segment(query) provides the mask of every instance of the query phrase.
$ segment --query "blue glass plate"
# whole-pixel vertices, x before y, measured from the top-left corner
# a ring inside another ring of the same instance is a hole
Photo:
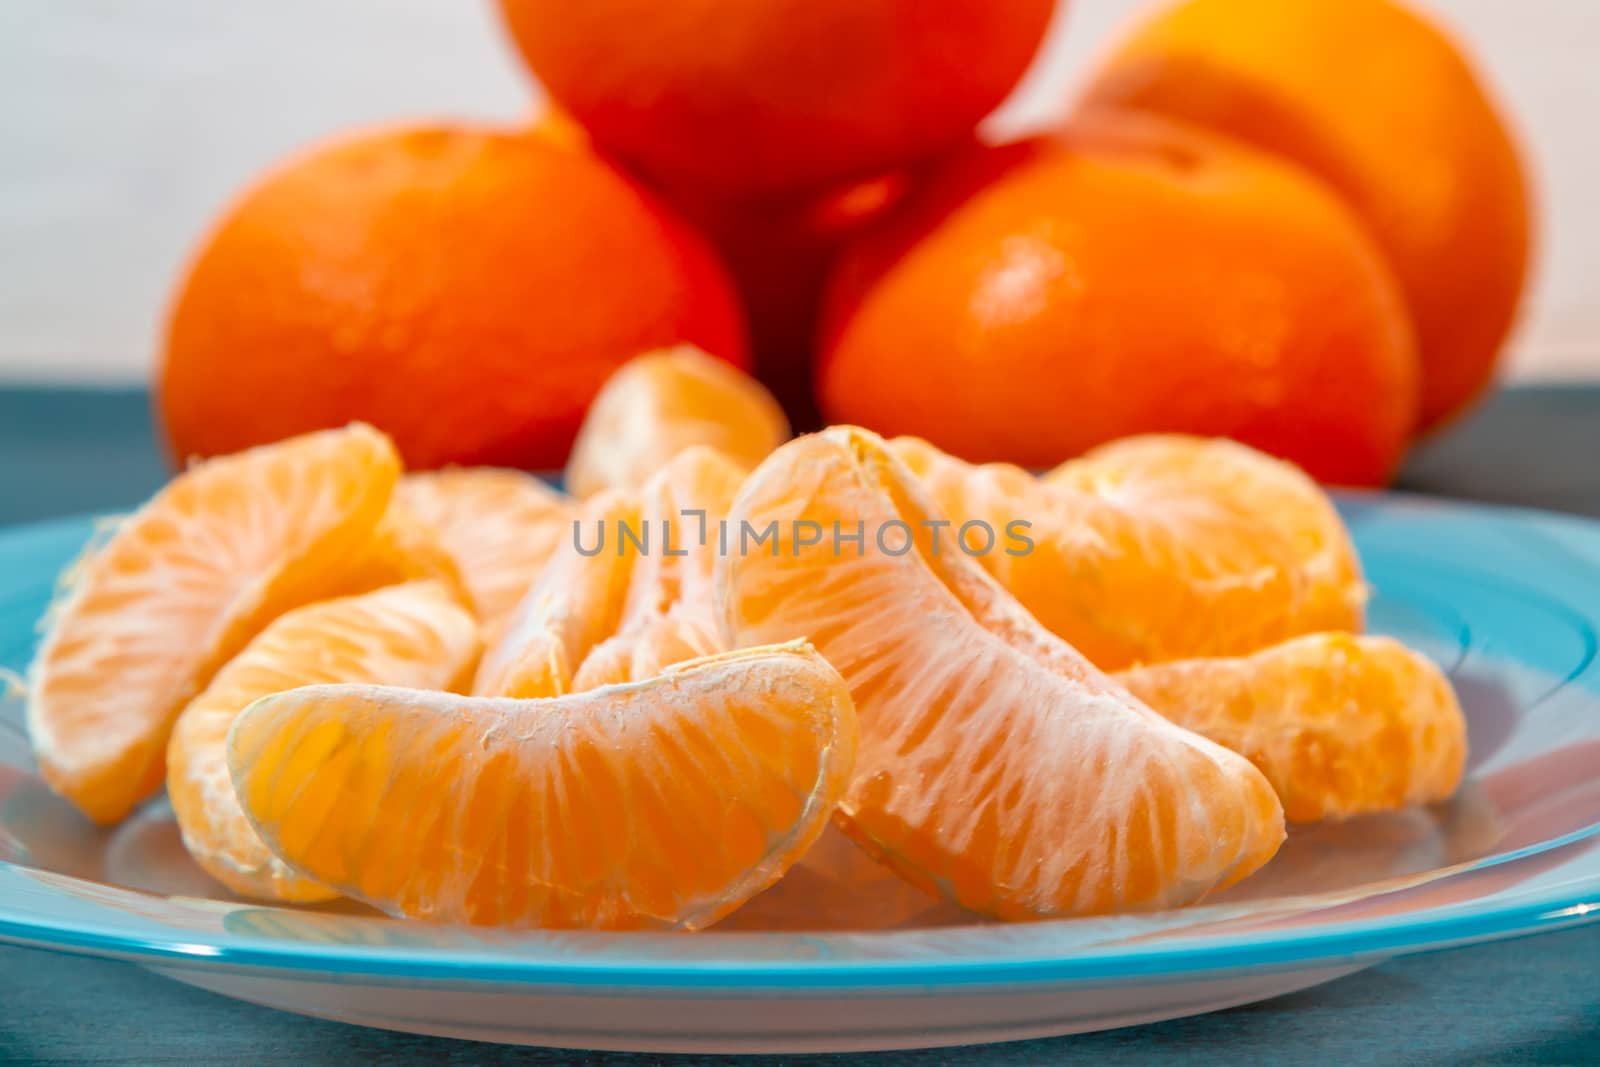
[[[851,871],[790,876],[717,930],[697,935],[506,932],[397,922],[349,905],[308,910],[264,906],[231,898],[189,862],[163,800],[113,830],[93,828],[47,791],[37,777],[21,729],[21,700],[0,702],[0,940],[135,961],[177,979],[288,1010],[392,1029],[531,1044],[666,1051],[803,1051],[961,1044],[1083,1031],[1202,1012],[1308,987],[1393,956],[1571,926],[1600,916],[1600,672],[1595,666],[1600,598],[1600,525],[1548,515],[1377,495],[1342,500],[1374,589],[1371,626],[1420,648],[1448,668],[1467,712],[1472,753],[1466,784],[1446,805],[1297,830],[1264,871],[1200,907],[1153,914],[1020,925],[981,924],[908,895],[898,883]],[[91,534],[88,519],[0,531],[0,666],[22,671],[57,573]]]

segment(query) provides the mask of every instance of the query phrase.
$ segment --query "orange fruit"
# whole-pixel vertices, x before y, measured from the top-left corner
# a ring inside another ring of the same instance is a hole
[[[855,751],[855,719],[843,680],[814,650],[800,644],[735,652],[683,665],[647,681],[540,700],[491,699],[361,685],[310,686],[256,701],[238,718],[228,739],[228,766],[246,813],[276,855],[314,879],[397,916],[506,926],[694,929],[709,925],[776,880],[820,834],[851,773]]]
[[[1146,116],[1082,115],[1062,136],[967,153],[845,251],[830,284],[817,382],[823,413],[835,421],[861,422],[884,434],[920,436],[966,459],[1047,467],[1103,442],[1137,433],[1167,431],[1230,437],[1293,461],[1324,481],[1378,484],[1394,473],[1415,418],[1417,359],[1400,291],[1379,251],[1345,204],[1297,168],[1212,136]]]
[[[1205,499],[1254,520],[1258,540],[1274,539],[1288,544],[1303,584],[1303,598],[1294,613],[1299,632],[1326,630],[1361,631],[1368,591],[1351,535],[1330,498],[1301,469],[1233,441],[1173,435],[1143,435],[1104,445],[1047,473],[1042,480],[1051,490],[1080,490],[1117,502],[1130,514],[1146,504],[1158,510],[1157,499],[1187,496],[1192,500]]]
[[[1168,114],[1226,133],[1301,164],[1343,194],[1382,246],[1402,283],[1416,329],[1423,369],[1420,414],[1423,427],[1432,427],[1467,405],[1491,380],[1499,352],[1514,322],[1526,280],[1533,222],[1529,181],[1508,122],[1459,41],[1427,16],[1392,0],[1185,0],[1147,18],[1112,52],[1088,90],[1088,102]]]
[[[388,438],[360,424],[305,436],[194,466],[178,476],[76,565],[70,587],[54,608],[31,670],[26,722],[45,782],[96,822],[115,823],[162,784],[167,736],[176,715],[218,669],[274,617],[339,588],[346,567],[359,559],[385,511],[400,465]]]
[[[537,479],[521,472],[495,468],[448,468],[442,471],[407,474],[396,488],[396,501],[429,530],[461,576],[470,605],[489,635],[498,633],[520,600],[569,531],[576,512],[572,503]]]
[[[348,596],[372,591],[385,586],[434,578],[444,584],[462,605],[471,606],[465,584],[456,560],[446,549],[437,532],[400,499],[398,491],[406,476],[402,475],[388,506],[360,555],[346,567],[336,585],[327,591],[327,596]]]
[[[620,0],[591,0],[580,7],[551,0],[500,0],[506,27],[540,84],[604,149],[647,174],[731,193],[788,190],[870,175],[957,145],[1010,92],[1029,64],[1056,7],[1055,0],[1011,0],[1003,5],[979,0],[745,0],[689,0],[653,5]]]
[[[535,136],[466,126],[390,128],[333,141],[281,165],[240,196],[203,242],[174,294],[161,364],[159,406],[170,446],[177,457],[217,454],[359,417],[390,432],[410,467],[429,468],[454,463],[545,469],[562,465],[585,408],[609,373],[639,351],[687,341],[743,366],[747,362],[739,310],[724,271],[702,239],[640,186],[597,157]]]
[[[635,493],[609,491],[594,497],[574,525],[572,542],[562,545],[480,667],[474,691],[480,695],[543,697],[652,677],[668,665],[725,650],[715,613],[711,572],[720,543],[718,524],[725,517],[744,476],[744,469],[710,447],[696,446],[680,453]]]
[[[1008,920],[1183,905],[1249,874],[1271,858],[1283,838],[1283,814],[1269,784],[1246,760],[1160,718],[1043,628],[980,567],[958,551],[933,551],[928,523],[938,520],[933,503],[881,439],[859,428],[837,427],[783,446],[749,477],[736,499],[729,524],[763,530],[776,523],[772,551],[731,549],[717,560],[718,597],[727,634],[740,645],[805,635],[848,682],[861,726],[857,770],[838,807],[844,828],[904,876],[971,910]],[[813,529],[800,523],[864,534],[861,546],[829,541],[807,547]]]
[[[617,630],[633,559],[617,532],[624,526],[637,530],[640,526],[637,502],[621,491],[608,491],[585,502],[574,524],[575,540],[559,547],[482,659],[472,691],[479,696],[548,697],[573,692],[573,677],[591,650]],[[590,530],[608,532],[610,539],[591,553],[579,551],[576,537]]]
[[[638,494],[638,515],[645,538],[642,551],[632,552],[626,591],[613,634],[590,650],[573,679],[577,689],[646,678],[673,663],[722,651],[726,647],[716,615],[712,573],[720,542],[717,525],[725,519],[747,471],[714,449],[697,446],[679,454],[647,483]]]
[[[1007,464],[968,465],[915,438],[896,439],[890,447],[917,477],[951,524],[944,534],[947,551],[968,551],[1041,622],[1104,670],[1191,656],[1243,654],[1300,634],[1333,629],[1361,630],[1367,592],[1353,544],[1334,507],[1313,481],[1288,464],[1232,442],[1153,434],[1106,445],[1039,478]],[[963,535],[963,526],[975,522],[984,527]],[[993,551],[980,551],[992,538]]]
[[[418,582],[388,587],[368,594],[319,602],[281,615],[217,673],[210,685],[185,708],[174,727],[167,749],[168,793],[188,851],[202,868],[234,892],[253,897],[300,902],[334,898],[334,891],[300,875],[273,856],[248,822],[227,772],[225,744],[228,730],[240,712],[261,697],[308,685],[343,682],[392,685],[435,690],[451,687],[469,673],[479,649],[477,624],[440,582]]]
[[[589,410],[572,452],[564,480],[568,491],[581,498],[609,488],[636,490],[685,448],[700,444],[718,449],[731,460],[751,469],[790,435],[787,420],[771,394],[754,379],[688,346],[639,356],[622,367],[603,386]]]
[[[1305,636],[1241,658],[1195,659],[1143,667],[1115,676],[1128,690],[1173,721],[1249,758],[1274,784],[1289,820],[1303,822],[1380,812],[1448,798],[1459,784],[1467,755],[1466,721],[1449,681],[1434,663],[1390,638],[1321,634]]]
[[[812,365],[822,293],[834,257],[849,237],[861,231],[903,196],[916,175],[904,170],[859,180],[785,192],[735,196],[689,184],[656,183],[657,190],[711,241],[731,274],[740,297],[750,335],[754,376],[770,390],[794,426],[810,430],[821,425],[812,388]],[[536,114],[532,132],[556,144],[589,151],[594,147],[586,131],[560,108],[545,103]]]
[[[902,198],[916,178],[911,172],[899,171],[825,188],[758,196],[729,197],[700,190],[665,187],[662,194],[710,239],[728,267],[741,298],[750,333],[754,375],[773,392],[795,427],[811,430],[822,425],[813,392],[812,369],[822,297],[829,271],[840,249]]]

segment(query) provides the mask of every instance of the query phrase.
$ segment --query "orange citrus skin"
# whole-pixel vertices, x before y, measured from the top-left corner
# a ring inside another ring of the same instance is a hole
[[[1230,437],[1298,463],[1321,480],[1356,484],[1384,483],[1400,459],[1415,417],[1418,364],[1400,291],[1375,245],[1337,197],[1295,168],[1218,138],[1142,115],[1083,115],[1062,135],[967,153],[846,252],[831,281],[817,381],[824,414],[890,434],[919,436],[970,461],[1002,460],[1044,468],[1111,439],[1158,430]]]
[[[922,168],[900,170],[870,178],[778,193],[732,195],[686,183],[656,182],[657,190],[713,243],[735,282],[747,320],[755,376],[773,392],[794,427],[809,431],[821,426],[813,391],[811,368],[822,296],[831,263],[846,241],[879,217],[913,186]],[[546,103],[538,112],[531,132],[551,143],[582,150],[594,150],[587,132],[560,108]]]
[[[1424,371],[1420,410],[1421,428],[1434,427],[1468,405],[1489,384],[1524,291],[1534,224],[1528,176],[1507,120],[1457,39],[1422,14],[1390,0],[1184,0],[1146,20],[1112,51],[1086,94],[1089,104],[1143,109],[1202,124],[1293,160],[1328,181],[1354,207],[1389,257],[1405,290],[1416,328]]]
[[[741,366],[748,365],[740,311],[725,272],[703,240],[652,195],[596,156],[537,137],[474,127],[397,127],[329,142],[276,168],[240,196],[203,242],[173,295],[159,376],[159,408],[174,457],[214,455],[317,428],[364,418],[390,433],[412,469],[459,463],[547,469],[561,466],[586,406],[610,371],[641,351],[686,341]]]
[[[755,374],[774,394],[796,428],[811,431],[822,425],[813,390],[812,369],[820,311],[828,274],[840,250],[855,236],[863,232],[913,188],[922,169],[902,170],[863,180],[779,194],[730,197],[700,189],[663,186],[663,195],[712,241],[732,275],[747,316]]]
[[[390,440],[366,425],[307,435],[199,464],[176,477],[76,565],[69,587],[50,615],[46,633],[31,667],[26,720],[40,771],[49,786],[99,824],[116,823],[162,785],[166,745],[174,719],[214,673],[266,625],[285,611],[341,591],[362,565],[400,472]]]
[[[1459,784],[1467,756],[1467,732],[1462,711],[1449,681],[1434,663],[1388,638],[1316,633],[1244,657],[1176,661],[1123,672],[1115,677],[1129,691],[1175,722],[1249,758],[1272,781],[1290,821],[1305,822],[1385,811],[1447,799]]]
[[[582,499],[606,489],[638,490],[681,452],[696,445],[715,449],[729,461],[748,471],[790,436],[789,425],[776,400],[758,381],[690,346],[643,354],[625,364],[606,381],[589,409],[572,450],[564,480],[567,490]]]
[[[281,615],[216,674],[211,683],[180,714],[168,745],[168,793],[187,849],[202,868],[236,893],[267,900],[303,901],[334,899],[336,892],[298,874],[270,852],[247,821],[227,772],[225,745],[227,733],[240,711],[259,698],[307,685],[337,683],[379,683],[423,689],[445,689],[459,683],[474,665],[480,647],[476,621],[439,582],[416,582],[384,588],[368,594],[319,602]]]
[[[733,504],[730,526],[776,529],[772,547],[719,554],[715,576],[725,630],[736,644],[806,636],[847,681],[859,717],[860,743],[856,774],[839,805],[840,826],[903,876],[968,909],[1003,919],[1034,919],[1183,905],[1246,876],[1270,859],[1283,839],[1282,810],[1266,779],[1249,762],[1162,719],[1042,627],[977,564],[948,545],[935,550],[928,523],[940,515],[909,471],[877,436],[856,427],[835,427],[781,447],[748,478]],[[865,532],[862,548],[801,543],[799,521]]]
[[[1055,0],[892,0],[679,0],[669,4],[642,4],[632,0],[591,0],[579,5],[550,0],[500,0],[506,26],[539,82],[608,151],[644,172],[727,192],[794,190],[881,172],[956,144],[1009,93],[1030,62],[1057,5]]]
[[[820,835],[854,768],[856,725],[848,691],[837,673],[812,648],[797,643],[700,659],[643,682],[541,700],[490,699],[372,686],[310,686],[256,701],[236,720],[228,739],[229,772],[251,822],[276,855],[306,875],[397,916],[474,924],[550,928],[697,929],[711,924],[781,877]]]

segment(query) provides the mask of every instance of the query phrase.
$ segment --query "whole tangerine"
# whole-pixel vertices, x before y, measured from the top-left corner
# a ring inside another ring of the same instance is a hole
[[[667,188],[662,195],[708,237],[731,273],[747,318],[755,376],[773,391],[795,428],[809,431],[822,425],[813,394],[812,369],[819,311],[828,274],[841,248],[899,200],[914,183],[914,172],[901,171],[822,190],[767,197],[730,198]]]
[[[608,151],[647,174],[729,192],[792,190],[874,175],[958,144],[1013,89],[1034,56],[1057,5],[1056,0],[679,0],[642,4],[636,0],[499,0],[512,39],[544,88]]]
[[[920,436],[966,459],[1046,467],[1117,437],[1161,431],[1230,437],[1298,463],[1323,481],[1377,485],[1392,476],[1414,423],[1418,370],[1413,340],[1398,285],[1370,237],[1338,198],[1299,169],[1224,139],[1149,116],[1104,113],[1079,116],[1061,135],[975,151],[959,159],[845,252],[830,282],[818,376],[819,398],[830,420],[861,423],[886,434]]]
[[[159,408],[172,452],[178,460],[229,452],[321,427],[366,420],[391,434],[410,468],[468,464],[550,469],[562,465],[590,399],[614,369],[641,352],[686,341],[741,367],[749,366],[740,311],[726,272],[703,238],[648,191],[591,153],[522,133],[453,126],[408,126],[344,137],[288,161],[246,190],[204,240],[173,296],[159,374]]]
[[[1414,318],[1423,370],[1419,427],[1429,429],[1462,410],[1488,386],[1525,290],[1533,228],[1528,177],[1507,120],[1461,45],[1441,26],[1393,0],[1185,0],[1143,23],[1113,51],[1086,94],[1090,105],[1145,109],[1200,124],[1298,162],[1337,188],[1370,228],[1395,268]]]

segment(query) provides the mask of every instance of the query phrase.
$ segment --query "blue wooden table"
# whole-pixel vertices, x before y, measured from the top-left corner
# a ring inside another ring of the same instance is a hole
[[[976,1048],[889,1054],[871,1059],[885,1064],[1198,1063],[1600,1063],[1600,926],[1396,961],[1314,990],[1212,1015],[1100,1034]],[[595,1063],[629,1064],[723,1062],[714,1057],[670,1057],[515,1049],[381,1032],[287,1015],[194,990],[123,964],[0,947],[0,1063],[120,1064]],[[142,393],[0,389],[0,526],[75,512],[120,510],[143,500],[166,475]],[[1401,483],[1407,489],[1600,515],[1600,387],[1523,389],[1504,392],[1470,420],[1417,452]],[[855,1063],[868,1057],[772,1057],[773,1064]]]

